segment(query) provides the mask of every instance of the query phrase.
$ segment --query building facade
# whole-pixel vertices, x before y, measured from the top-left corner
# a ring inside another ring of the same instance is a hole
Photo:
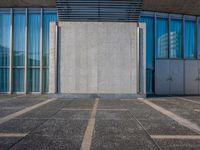
[[[193,3],[189,2],[181,3],[180,0],[172,1],[174,0],[138,0],[116,1],[102,1],[98,0],[84,2],[80,0],[69,1],[57,0],[32,1],[28,0],[2,0],[0,3],[0,93],[55,93],[64,94],[69,96],[80,95],[118,95],[121,97],[128,97],[150,95],[200,95],[200,27],[199,14],[200,2],[193,0]]]

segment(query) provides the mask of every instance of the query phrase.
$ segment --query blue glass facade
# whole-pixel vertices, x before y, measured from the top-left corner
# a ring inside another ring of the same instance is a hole
[[[48,92],[48,84],[49,50],[49,28],[50,22],[54,22],[57,21],[57,15],[56,11],[48,9],[9,9],[5,10],[0,10],[0,93],[3,92]],[[10,80],[12,80],[12,86],[10,89],[9,84]],[[11,54],[13,59],[10,66],[10,58]],[[42,74],[42,84],[40,84],[40,80]],[[11,70],[12,75],[8,75]],[[27,59],[25,58],[27,53]],[[27,74],[27,79],[25,75],[25,74]],[[25,65],[27,61],[27,66]],[[27,81],[27,84],[24,83]],[[42,69],[42,73],[40,72]],[[27,85],[27,87],[24,86]],[[42,87],[39,86],[42,85]]]
[[[13,69],[13,91],[16,92],[23,92],[24,90],[24,80],[25,62],[25,33],[26,21],[26,17],[25,12],[21,11],[14,11],[14,15],[13,30]]]
[[[140,22],[145,23],[147,32],[146,33],[146,57],[147,74],[146,72],[147,80],[147,93],[150,94],[154,93],[154,68],[156,59],[199,59],[200,53],[200,22],[198,17],[177,15],[162,13],[147,12],[143,12],[140,18]],[[198,32],[198,37],[197,35]],[[198,39],[198,44],[197,42]]]
[[[50,22],[57,20],[57,15],[55,13],[49,12],[44,12],[43,19],[43,80],[44,78],[43,83],[43,87],[42,87],[44,92],[48,92],[49,84],[49,73],[48,75],[49,69],[49,30],[50,30],[49,26]]]
[[[11,23],[11,17],[10,13],[2,11],[1,13],[0,11],[0,92],[8,92],[9,90],[9,73],[10,57],[10,48],[11,44],[10,41]]]

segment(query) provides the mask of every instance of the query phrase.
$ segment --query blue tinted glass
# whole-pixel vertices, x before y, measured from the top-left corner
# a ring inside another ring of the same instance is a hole
[[[40,88],[40,84],[39,86],[40,80],[40,69],[39,69],[31,68],[33,69],[29,69],[28,71],[28,75],[29,83],[28,81],[29,87],[29,91],[32,92],[39,92]]]
[[[160,18],[158,18],[156,22],[156,44],[157,42],[156,48],[157,58],[168,58],[168,46],[169,42],[168,37],[168,19]]]
[[[200,58],[200,22],[199,20],[198,27],[198,55]]]
[[[49,86],[49,69],[43,69],[43,92],[48,92]]]
[[[39,92],[40,90],[39,83],[40,85],[40,76],[39,69],[37,69],[40,65],[40,36],[41,18],[40,13],[32,12],[27,15],[29,15],[28,18],[28,64],[29,68],[28,77],[28,88],[30,92]]]
[[[18,69],[14,69],[13,72],[13,91],[16,92],[24,92],[24,69],[22,69],[16,68]]]
[[[26,24],[25,15],[24,13],[16,13],[18,12],[14,13],[14,22],[13,26],[14,24],[13,39],[13,48],[14,62],[14,66],[24,66],[25,58],[24,59],[25,49],[25,28]]]
[[[4,12],[0,13],[0,92],[8,92],[9,90],[9,64],[10,58],[9,60],[10,48],[10,34],[11,18],[10,14],[8,12],[2,13]]]
[[[0,66],[9,66],[9,61],[10,45],[10,31],[11,21],[11,17],[9,13],[0,13]]]
[[[29,13],[28,20],[28,60],[29,66],[39,66],[40,64],[40,32],[41,18],[40,13],[35,13],[35,12],[33,13]]]
[[[182,22],[181,20],[177,20],[173,19],[171,20],[170,29],[170,58],[181,58],[182,56]]]
[[[43,19],[43,66],[46,67],[47,67],[47,69],[43,69],[43,90],[44,92],[48,92],[49,82],[48,83],[49,77],[49,72],[48,68],[49,64],[49,43],[50,27],[50,22],[54,22],[57,21],[57,14],[54,12],[44,12]]]
[[[8,92],[9,90],[9,69],[5,68],[4,69],[0,68],[0,92]]]
[[[25,12],[21,12],[15,11],[14,14],[13,31],[13,60],[14,58],[13,65],[14,69],[13,70],[13,91],[16,92],[23,92],[24,90],[24,74],[25,56],[25,33],[26,21]]]
[[[146,80],[146,87],[147,93],[152,93],[153,91],[153,79],[154,63],[154,55],[155,57],[154,52],[154,18],[152,17],[141,17],[140,22],[142,22],[146,24],[146,32],[147,30],[146,35],[146,65],[147,69]]]
[[[50,25],[50,22],[54,22],[57,21],[57,15],[56,13],[52,13],[44,12],[43,21],[43,66],[49,66],[49,39],[50,27],[49,29]]]
[[[196,38],[195,31],[195,22],[193,21],[186,21],[185,24],[185,42],[184,40],[185,46],[185,58],[195,58],[195,54],[196,52],[195,50],[196,48],[195,43],[196,45],[196,41],[195,36]]]

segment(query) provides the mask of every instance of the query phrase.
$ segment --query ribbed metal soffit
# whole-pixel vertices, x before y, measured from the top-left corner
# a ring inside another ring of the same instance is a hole
[[[58,10],[59,21],[104,21],[133,22],[137,22],[139,18],[140,13],[142,10],[143,0],[56,0],[56,6]]]

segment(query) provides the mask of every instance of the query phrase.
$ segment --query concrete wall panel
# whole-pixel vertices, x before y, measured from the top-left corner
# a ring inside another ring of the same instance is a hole
[[[137,28],[137,24],[131,23],[113,23],[109,22],[105,23],[99,22],[60,22],[59,25],[60,29],[59,68],[59,85],[60,93],[100,93],[104,94],[109,93],[116,94],[114,93],[127,94],[136,94],[137,90],[137,78],[136,67],[137,59],[136,61]]]

